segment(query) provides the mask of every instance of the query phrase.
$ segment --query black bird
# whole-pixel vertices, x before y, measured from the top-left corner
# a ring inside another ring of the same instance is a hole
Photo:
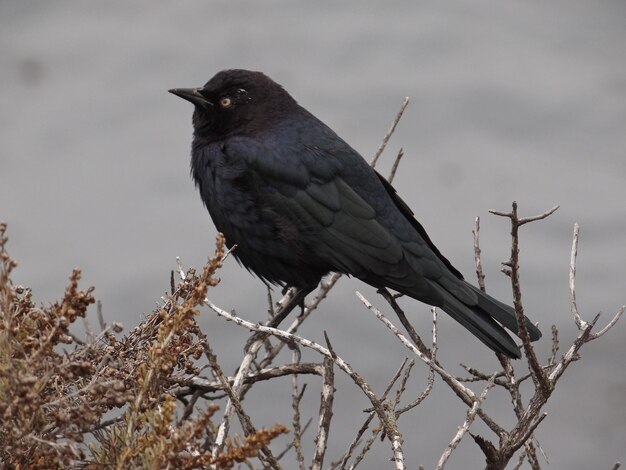
[[[514,358],[521,358],[519,348],[502,326],[518,334],[514,310],[469,284],[435,246],[411,210],[388,182],[369,166],[364,159],[332,130],[300,105],[278,84],[262,73],[244,70],[226,70],[218,73],[202,87],[168,91],[194,104],[193,122],[194,132],[191,155],[191,174],[217,229],[224,234],[228,246],[237,245],[234,255],[245,267],[267,282],[311,289],[331,270],[351,275],[377,288],[387,287],[445,311],[493,350]],[[532,340],[540,338],[541,332],[526,318],[526,324]]]

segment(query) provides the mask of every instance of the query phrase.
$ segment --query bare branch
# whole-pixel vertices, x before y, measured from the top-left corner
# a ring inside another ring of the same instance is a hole
[[[401,408],[396,410],[396,415],[398,418],[404,413],[417,406],[421,404],[424,399],[430,394],[434,385],[435,372],[431,369],[428,376],[427,380],[427,384],[425,388],[412,402]]]
[[[544,371],[540,364],[530,340],[523,308],[519,272],[519,229],[521,220],[528,222],[535,220],[540,220],[548,216],[558,209],[558,206],[538,216],[529,217],[524,219],[519,219],[517,213],[517,203],[513,200],[512,207],[512,211],[507,214],[500,212],[490,210],[491,213],[509,218],[511,222],[511,255],[509,261],[504,264],[510,268],[509,274],[511,279],[511,284],[513,292],[515,312],[518,326],[518,335],[522,341],[524,352],[527,358],[532,376],[533,381],[537,387],[541,389],[543,394],[547,394],[551,387]]]
[[[614,326],[620,318],[626,309],[626,305],[622,305],[614,316],[611,320],[603,329],[596,333],[590,335],[589,340],[594,340],[602,336]]]
[[[175,259],[177,266],[177,272],[180,278],[180,279],[184,281],[186,278],[186,274],[183,266],[180,257],[177,256]]]
[[[579,226],[576,222],[574,226],[571,254],[570,259],[569,282],[570,297],[571,311],[574,317],[575,322],[579,330],[585,330],[589,324],[582,319],[579,313],[576,300],[576,291],[575,287],[576,283],[576,262],[578,250],[579,230]],[[618,310],[611,320],[603,329],[596,333],[590,334],[587,341],[592,341],[602,336],[614,326],[620,318],[626,309],[626,305],[622,305]]]
[[[402,363],[396,372],[387,386],[381,398],[385,399],[393,386],[400,377],[400,376],[404,370],[404,374],[400,386],[397,391],[396,396],[396,403],[398,402],[405,389],[406,383],[409,377],[412,368],[415,362],[412,360],[410,361],[405,357]],[[408,362],[408,366],[405,370],[405,368]]]
[[[511,442],[517,443],[512,446],[513,453],[523,445],[532,435],[541,422],[546,418],[547,414],[545,412],[536,417],[532,420],[530,424],[525,431],[520,434],[516,439],[512,439]]]
[[[327,446],[331,419],[333,414],[332,410],[334,397],[334,381],[333,360],[327,357],[324,361],[324,367],[323,382],[320,406],[319,417],[318,433],[315,440],[316,446],[315,452],[311,468],[313,470],[322,470],[324,457]]]
[[[501,354],[497,354],[500,361],[508,383],[506,388],[508,389],[515,414],[518,420],[522,420],[525,412],[519,387],[521,381],[516,380],[514,369],[512,365],[512,361],[507,357]],[[528,460],[534,470],[538,467],[536,451],[535,447],[532,441],[530,440],[524,443],[525,447],[525,453]]]
[[[415,354],[427,365],[440,375],[446,378],[465,394],[475,400],[475,395],[473,391],[464,385],[411,343],[399,331],[395,325],[394,325],[375,307],[361,294],[357,290],[356,295],[367,308],[374,313],[377,318],[410,350]]]
[[[546,218],[552,214],[557,210],[559,209],[560,205],[556,205],[556,206],[541,214],[534,216],[519,219],[518,223],[521,226],[527,223],[536,221],[541,220]]]
[[[349,446],[348,449],[338,464],[339,468],[345,469],[348,460],[359,443],[363,435],[368,428],[372,420],[376,414],[374,411],[370,411],[364,423],[357,432],[355,437]],[[374,441],[380,432],[380,427],[373,430],[372,435],[367,441],[363,447],[361,452],[357,457],[351,468],[355,468],[369,450]],[[381,401],[385,400],[393,386],[400,376],[408,360],[406,357],[381,396]],[[396,396],[396,405],[400,398],[404,385],[414,361],[411,361],[405,373],[402,384]],[[396,419],[399,415],[396,412]]]
[[[563,355],[561,359],[554,367],[548,376],[548,380],[554,385],[569,365],[576,357],[579,349],[587,342],[592,330],[599,318],[600,314],[597,314],[594,318],[579,335],[567,352]]]
[[[216,379],[220,381],[229,398],[230,402],[235,410],[238,416],[243,429],[246,436],[256,433],[257,431],[253,425],[250,418],[245,412],[240,402],[238,397],[228,382],[207,340],[204,345],[205,349],[205,353],[212,371]],[[271,451],[267,446],[262,446],[259,458],[268,465],[277,470],[281,468]],[[228,433],[228,423],[226,423],[225,432]],[[214,451],[216,456],[221,450],[217,452]]]
[[[278,454],[276,458],[280,461],[288,452],[294,445],[293,439],[283,450],[280,454]],[[312,422],[312,418],[308,418],[306,425],[302,428],[302,434],[305,434]]]
[[[378,291],[390,305],[400,320],[402,324],[409,334],[415,345],[425,356],[432,358],[431,350],[426,347],[417,333],[398,304],[394,296],[386,289],[382,289]],[[478,415],[483,421],[494,433],[500,437],[505,436],[506,431],[500,426],[496,422],[479,408]],[[463,389],[457,388],[452,380],[449,380],[445,377],[441,377],[452,390],[466,405],[471,407],[473,404],[473,400],[472,396],[466,394]],[[436,338],[436,330],[434,333]]]
[[[392,448],[394,456],[395,466],[395,470],[405,470],[404,460],[404,456],[402,448],[402,439],[400,433],[395,433],[392,437]]]
[[[354,450],[358,445],[363,435],[367,430],[373,418],[376,414],[372,410],[369,414],[365,421],[361,427],[357,432],[355,437],[349,446],[347,451],[343,456],[340,462],[337,464],[340,469],[344,470],[350,457],[351,457]],[[369,446],[374,440],[378,433],[375,432],[370,440],[366,445],[369,451]],[[365,450],[360,454],[364,454]],[[357,465],[355,464],[352,468],[353,468]]]
[[[392,183],[395,177],[400,161],[404,155],[404,151],[401,147],[395,159],[391,170],[389,175],[387,179],[390,183]]]
[[[557,205],[551,209],[539,215],[522,218],[517,221],[519,226],[526,224],[526,223],[544,219],[551,215],[561,206]],[[512,212],[507,213],[502,211],[493,210],[489,210],[490,213],[495,215],[510,218],[515,214]],[[516,213],[516,206],[515,211]]]
[[[548,361],[548,366],[553,366],[556,361],[556,356],[559,350],[559,343],[558,330],[556,325],[552,325],[551,330],[552,340],[552,344],[550,357]]]
[[[398,304],[394,296],[386,289],[381,289],[378,291],[390,305],[400,320],[405,329],[419,350],[424,354],[430,357],[430,348],[427,348],[420,336],[418,335],[413,326],[408,320],[403,311]]]
[[[587,327],[587,323],[581,317],[578,311],[576,300],[575,282],[576,276],[576,261],[578,248],[579,230],[579,226],[576,222],[574,226],[571,254],[570,260],[569,281],[571,311],[574,317],[575,322],[579,330],[583,330]]]
[[[390,418],[385,410],[383,405],[376,396],[367,382],[344,360],[340,357],[334,354],[328,349],[314,342],[307,339],[272,327],[255,324],[238,317],[234,314],[226,311],[206,300],[207,305],[220,316],[241,326],[264,335],[273,335],[288,341],[293,341],[306,348],[312,349],[326,357],[331,358],[338,367],[350,376],[353,381],[358,385],[370,401],[377,413],[383,425],[388,436],[392,442],[397,431],[390,422]]]
[[[437,351],[438,346],[437,345],[437,311],[436,307],[431,307],[432,321],[432,334],[431,351],[430,358],[434,361],[436,361]]]
[[[463,437],[468,431],[475,418],[479,408],[485,399],[488,392],[494,385],[495,373],[489,380],[480,395],[476,397],[474,403],[467,413],[466,418],[462,425],[459,427],[458,431],[446,448],[439,460],[436,469],[439,470],[443,470],[444,466],[451,454],[458,445]]]
[[[483,272],[481,258],[481,251],[479,243],[480,217],[476,217],[474,230],[472,231],[474,243],[474,256],[476,271],[477,279],[480,290],[484,292],[486,291],[485,282],[485,276]]]
[[[294,374],[292,377],[292,401],[293,417],[292,421],[293,425],[293,446],[295,449],[297,462],[300,470],[304,470],[305,468],[301,442],[302,442],[302,432],[300,416],[300,403],[303,397],[306,387],[306,383],[303,387],[301,391],[299,391],[298,382],[298,375]],[[294,350],[293,357],[294,362],[299,362],[299,355]]]
[[[408,96],[405,97],[401,106],[390,128],[383,138],[382,142],[379,148],[374,156],[370,162],[371,167],[375,167],[376,163],[383,152],[390,138],[393,134],[395,130],[397,125],[401,118],[404,111],[408,105],[410,100]]]
[[[329,292],[343,275],[339,273],[332,273],[327,279],[323,279],[313,299],[307,303],[302,314],[295,318],[289,327],[285,331],[291,333],[295,333],[302,324],[327,296]],[[280,352],[286,343],[281,342],[260,361],[260,367],[267,367]],[[279,301],[283,302],[284,298]]]
[[[298,375],[307,374],[322,375],[322,369],[320,364],[314,363],[291,363],[269,368],[265,368],[255,372],[250,373],[244,377],[244,383],[249,384],[289,375],[300,374]],[[222,382],[209,380],[194,376],[183,382],[189,388],[181,388],[174,393],[175,396],[180,397],[188,395],[198,391],[205,393],[215,392],[223,390]],[[234,383],[235,377],[227,377],[226,379],[231,386]]]
[[[257,331],[248,341],[245,348],[246,352],[234,380],[232,387],[233,396],[239,399],[240,393],[246,376],[258,351],[261,347],[268,334],[263,334]],[[268,323],[269,326],[277,326],[299,303],[303,301],[308,292],[298,289],[291,288],[279,303],[279,309],[276,314]],[[214,446],[214,457],[220,452],[223,446],[233,409],[233,402],[230,398],[225,408],[223,420],[219,427]],[[209,300],[205,299],[206,304],[210,304]]]

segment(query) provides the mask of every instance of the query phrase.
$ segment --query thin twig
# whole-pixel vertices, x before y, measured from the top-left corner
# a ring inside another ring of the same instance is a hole
[[[396,410],[396,416],[399,418],[401,415],[419,405],[420,405],[423,400],[428,397],[431,392],[434,385],[435,373],[431,368],[427,380],[427,384],[425,388],[412,402],[408,404],[403,407]]]
[[[626,309],[626,305],[622,305],[614,316],[611,320],[603,329],[596,333],[590,335],[589,340],[594,340],[602,336],[614,326],[620,318]]]
[[[476,396],[473,391],[461,383],[438,364],[420,350],[404,337],[395,326],[375,307],[359,292],[357,290],[356,295],[367,308],[374,313],[377,318],[410,350],[415,354],[427,365],[441,376],[446,378],[453,383],[459,389],[474,400]]]
[[[387,179],[389,183],[392,183],[395,177],[400,161],[404,155],[404,153],[403,148],[400,148],[400,149],[393,164],[389,175]]]
[[[579,313],[576,300],[576,291],[575,287],[576,279],[576,262],[578,250],[579,232],[579,227],[578,223],[575,223],[573,233],[571,254],[570,259],[569,282],[570,297],[571,311],[574,317],[575,323],[579,330],[584,330],[588,325],[588,323],[582,319]],[[596,333],[590,334],[588,341],[594,340],[602,336],[614,326],[620,318],[626,309],[626,305],[622,305],[607,325],[603,329]]]
[[[575,281],[576,277],[576,261],[578,249],[579,231],[579,227],[578,223],[575,223],[573,233],[572,247],[571,251],[569,275],[569,283],[570,299],[571,311],[574,317],[575,323],[579,330],[583,330],[587,327],[587,323],[582,319],[578,311],[576,299]]]
[[[347,463],[353,452],[359,444],[362,437],[368,429],[371,422],[376,414],[372,410],[369,414],[362,426],[357,432],[355,437],[338,465],[341,470],[345,470]],[[364,448],[355,461],[355,462],[350,468],[355,468],[373,443],[378,435],[379,431],[375,430],[364,446]]]
[[[468,431],[475,418],[479,408],[485,399],[488,392],[494,385],[495,373],[489,380],[481,393],[475,399],[474,403],[467,413],[466,418],[462,425],[459,427],[458,431],[446,448],[438,461],[437,470],[443,470],[447,461],[451,454],[456,448],[464,436]]]
[[[597,314],[582,332],[581,332],[572,345],[557,364],[552,369],[548,376],[548,380],[554,385],[563,373],[570,363],[574,361],[578,354],[578,350],[586,343],[591,335],[591,330],[595,325],[599,318],[600,314]]]
[[[352,453],[359,443],[363,435],[368,428],[371,422],[376,415],[375,411],[370,411],[365,421],[361,427],[357,432],[355,437],[349,446],[348,449],[342,458],[339,464],[339,468],[345,469],[348,461],[352,454]],[[369,450],[371,446],[380,432],[380,427],[377,427],[372,433],[372,434],[363,447],[362,450],[355,460],[355,463],[349,468],[355,468]],[[400,376],[408,360],[409,359],[405,358],[387,386],[381,397],[381,401],[385,400],[388,394]],[[411,361],[407,370],[400,389],[404,390],[404,385],[414,361]],[[399,389],[396,399],[396,403],[400,398],[401,393]],[[398,415],[396,412],[396,418]]]
[[[101,332],[107,329],[107,325],[104,319],[102,306],[102,302],[99,300],[97,300],[96,305],[97,317]]]
[[[204,341],[205,354],[215,378],[220,381],[224,389],[227,393],[229,397],[229,401],[239,417],[240,422],[246,436],[256,433],[256,430],[252,424],[250,417],[246,414],[234,390],[228,382],[218,362],[216,357],[211,348],[208,341]],[[277,469],[281,468],[278,462],[275,458],[270,450],[267,446],[263,446],[259,454],[259,458],[267,465],[271,466],[271,468]],[[228,432],[227,426],[224,432]]]
[[[550,357],[548,361],[548,366],[552,366],[555,364],[557,355],[559,350],[559,341],[558,330],[556,325],[552,325],[551,328],[552,344]]]
[[[430,358],[436,362],[437,358],[437,352],[438,348],[437,335],[438,330],[437,329],[437,307],[431,307],[432,321],[432,325],[431,330],[432,334],[431,345],[431,350]]]
[[[401,106],[390,128],[383,138],[382,142],[379,148],[374,156],[370,162],[371,167],[375,167],[376,163],[383,152],[390,138],[393,134],[395,130],[397,125],[401,118],[403,113],[410,101],[408,96],[405,97]]]
[[[273,335],[288,341],[293,341],[306,348],[312,349],[326,357],[332,358],[334,363],[350,377],[364,393],[376,411],[387,433],[391,440],[397,431],[390,426],[389,417],[384,409],[383,405],[371,389],[370,385],[344,360],[340,357],[334,354],[328,349],[314,342],[307,339],[272,327],[256,324],[243,319],[230,312],[225,311],[207,300],[207,305],[220,316],[241,326],[264,335]]]
[[[559,205],[539,215],[520,219],[518,218],[517,209],[517,202],[513,201],[512,206],[512,212],[506,213],[489,210],[493,214],[509,218],[511,222],[511,255],[509,261],[504,264],[511,270],[506,273],[510,276],[514,299],[514,305],[518,328],[518,335],[522,341],[524,352],[527,358],[535,385],[541,389],[544,394],[550,390],[551,385],[547,379],[544,371],[540,364],[530,340],[530,336],[527,328],[522,299],[519,272],[519,228],[525,223],[546,218],[557,210]]]
[[[481,251],[479,243],[480,217],[476,217],[474,230],[472,231],[474,243],[474,256],[476,271],[477,279],[479,287],[482,292],[486,292],[485,281],[485,276],[483,272],[481,258]]]
[[[508,382],[507,388],[511,397],[511,401],[513,405],[514,411],[518,420],[522,419],[525,412],[519,387],[520,382],[516,380],[514,369],[512,365],[512,361],[507,357],[502,354],[498,354],[498,359],[499,359]],[[537,470],[538,464],[536,450],[532,440],[530,440],[524,443],[526,456],[533,470]]]
[[[412,340],[421,352],[430,357],[430,348],[427,348],[420,336],[418,335],[413,326],[408,320],[397,302],[395,297],[386,289],[381,289],[377,292],[382,295],[392,308],[400,320]]]
[[[292,421],[293,425],[293,446],[295,449],[297,462],[300,470],[304,470],[305,468],[301,442],[302,442],[302,432],[300,416],[300,403],[303,397],[306,387],[306,383],[303,387],[301,391],[299,391],[298,382],[298,374],[292,374],[292,401],[293,417]],[[293,358],[294,362],[299,362],[299,355],[295,350],[293,353]]]
[[[331,419],[333,414],[334,386],[334,381],[333,360],[327,357],[324,361],[324,369],[322,390],[319,414],[318,434],[315,440],[316,445],[315,452],[311,467],[312,470],[321,470],[323,466],[324,455],[327,447]]]
[[[541,214],[524,218],[519,219],[519,225],[521,226],[527,223],[536,221],[544,219],[551,215],[557,210],[560,208],[560,205],[557,205]]]
[[[232,387],[233,396],[239,399],[245,376],[246,376],[258,351],[263,344],[265,339],[269,333],[262,333],[258,331],[248,340],[245,348],[246,352],[234,380]],[[267,324],[271,326],[277,326],[299,303],[303,301],[308,292],[300,289],[295,289],[291,288],[281,301],[282,303],[275,315]],[[213,454],[214,458],[222,450],[226,436],[230,418],[233,410],[233,403],[230,398],[225,406],[224,417],[218,429],[218,432],[215,440]],[[205,299],[206,304],[210,304],[209,300]]]
[[[321,365],[316,363],[290,363],[270,368],[266,368],[253,372],[248,373],[244,378],[244,384],[250,384],[275,378],[280,377],[297,374],[299,375],[306,374],[322,375]],[[205,393],[217,392],[223,390],[223,386],[221,382],[208,380],[194,375],[182,383],[188,387],[178,389],[173,395],[180,397],[188,395],[198,391]],[[234,383],[235,377],[227,377],[226,379],[231,386]]]
[[[277,455],[276,459],[280,461],[289,451],[294,445],[293,439],[292,441],[288,443],[284,450]],[[310,426],[312,422],[313,418],[309,418],[306,423],[302,429],[302,434],[304,435]]]
[[[332,273],[327,279],[323,279],[312,300],[306,303],[304,310],[300,315],[295,318],[291,324],[285,331],[291,333],[295,333],[306,319],[317,309],[319,305],[327,296],[329,292],[336,284],[338,280],[342,277],[342,273]],[[286,343],[281,342],[269,352],[266,355],[260,362],[260,367],[267,367],[280,352]],[[245,394],[245,389],[241,392]]]
[[[404,374],[402,375],[402,379],[398,388],[396,391],[393,407],[395,409],[397,408],[400,402],[402,396],[406,390],[406,386],[411,373],[412,369],[415,364],[415,360],[411,360],[408,364],[407,368],[404,370]],[[405,358],[401,367],[404,368],[404,366],[409,359]],[[400,415],[396,412],[396,418]],[[398,374],[400,373],[402,369],[399,369]],[[432,369],[428,372],[432,373]]]
[[[431,357],[431,353],[430,349],[426,347],[417,333],[398,304],[394,296],[386,289],[382,289],[378,291],[390,305],[396,314],[417,348],[427,357]],[[499,425],[480,408],[477,414],[487,426],[497,435],[502,438],[506,435],[506,431]],[[464,392],[465,387],[461,388],[456,388],[454,380],[449,380],[445,377],[441,377],[444,381],[459,398],[468,406],[473,406],[473,398]],[[436,338],[436,330],[434,333]]]

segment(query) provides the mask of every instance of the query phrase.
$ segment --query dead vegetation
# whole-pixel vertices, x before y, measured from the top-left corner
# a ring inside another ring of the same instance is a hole
[[[243,439],[236,438],[228,442],[222,452],[212,456],[212,441],[216,427],[212,420],[219,406],[209,402],[196,407],[197,402],[174,398],[172,390],[199,373],[197,361],[205,352],[204,340],[194,319],[208,289],[219,282],[215,275],[223,257],[223,240],[219,237],[215,255],[198,275],[192,269],[165,300],[164,304],[127,335],[120,338],[121,326],[101,324],[101,332],[82,341],[69,332],[70,325],[86,315],[88,307],[95,302],[92,289],[79,289],[80,270],[72,271],[63,299],[47,307],[35,306],[30,289],[12,284],[10,274],[17,264],[7,253],[6,224],[0,224],[0,469],[43,469],[64,468],[103,469],[158,468],[191,469],[214,465],[218,468],[232,468],[236,463],[254,459],[258,451],[288,429],[281,425],[259,430]]]

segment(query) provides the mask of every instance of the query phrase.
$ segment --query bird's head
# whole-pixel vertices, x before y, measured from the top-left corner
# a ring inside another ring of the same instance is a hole
[[[262,129],[284,116],[297,105],[295,101],[281,86],[262,73],[238,69],[220,71],[202,87],[194,88],[176,88],[168,91],[194,104],[193,124],[196,138],[204,140],[218,140],[232,135],[253,133]]]

